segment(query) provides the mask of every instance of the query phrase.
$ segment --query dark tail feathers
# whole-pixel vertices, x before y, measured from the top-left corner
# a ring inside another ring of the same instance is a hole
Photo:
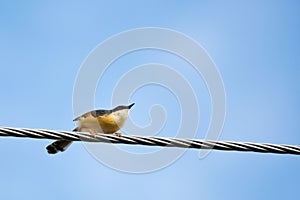
[[[64,151],[71,145],[72,141],[66,140],[58,140],[54,142],[46,147],[47,150],[49,154],[55,154],[59,152],[59,151],[63,152]],[[76,128],[72,131],[77,131],[77,128]]]
[[[46,147],[47,150],[49,154],[55,154],[59,152],[60,150],[61,152],[65,151],[72,142],[73,141],[65,140],[58,140],[54,142]]]

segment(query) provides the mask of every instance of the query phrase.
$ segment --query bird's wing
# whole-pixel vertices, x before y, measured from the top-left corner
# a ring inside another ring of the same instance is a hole
[[[88,112],[80,116],[76,117],[73,121],[77,121],[82,118],[85,118],[90,116],[95,117],[106,115],[111,113],[113,111],[109,110],[95,110]]]

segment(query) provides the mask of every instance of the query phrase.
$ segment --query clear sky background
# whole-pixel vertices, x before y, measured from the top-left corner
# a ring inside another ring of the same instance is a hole
[[[191,37],[204,47],[216,64],[224,81],[227,98],[227,114],[221,140],[296,144],[300,144],[299,126],[300,94],[299,78],[300,70],[300,3],[296,1],[154,1],[0,1],[0,89],[1,93],[0,118],[0,126],[71,130],[74,126],[73,121],[72,100],[73,86],[81,64],[95,46],[114,34],[134,28],[153,26],[174,29]],[[67,152],[50,157],[46,152],[44,147],[52,141],[30,139],[0,138],[0,199],[149,199],[299,199],[300,156],[214,151],[205,159],[199,160],[197,150],[189,150],[178,161],[163,169],[149,174],[129,174],[116,171],[97,162],[80,143],[73,144]],[[146,125],[149,120],[148,115],[144,114],[152,103],[169,104],[165,98],[148,100],[145,95],[155,91],[147,88],[138,92],[133,99],[137,104],[132,111],[132,119]],[[97,91],[96,107],[111,108],[108,100],[101,100],[101,96],[112,91],[108,86],[107,90]],[[139,63],[148,63],[154,57],[138,57],[132,59],[139,59]],[[178,120],[178,116],[171,114],[167,119],[169,123]],[[152,150],[152,147],[136,147],[134,151]],[[204,128],[200,126],[197,138],[202,138]],[[209,111],[202,107],[202,116],[209,116]],[[168,109],[176,109],[178,105],[170,103]],[[111,74],[118,73],[118,68],[110,68]],[[162,131],[160,136],[167,134]]]

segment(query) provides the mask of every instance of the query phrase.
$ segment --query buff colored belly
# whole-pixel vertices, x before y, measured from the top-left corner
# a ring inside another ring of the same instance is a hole
[[[104,133],[113,133],[117,132],[120,128],[117,124],[114,119],[111,115],[105,115],[103,116],[99,116],[98,118],[98,122]]]
[[[80,122],[80,127],[81,131],[87,131],[92,130],[98,133],[104,133],[111,134],[116,132],[120,129],[113,117],[114,116],[108,115],[102,115],[104,116],[99,116],[96,118],[92,117],[88,117],[84,119]]]

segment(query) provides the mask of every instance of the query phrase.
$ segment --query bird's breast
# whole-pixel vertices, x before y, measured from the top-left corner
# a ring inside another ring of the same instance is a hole
[[[126,120],[126,117],[123,117],[122,115],[115,113],[111,113],[113,114],[108,114],[95,117],[93,116],[89,116],[85,118],[80,119],[80,128],[86,130],[90,129],[96,132],[101,133],[107,133],[109,134],[117,132],[120,128],[122,128]]]
[[[112,115],[105,115],[97,117],[98,122],[104,133],[114,133],[118,131],[121,127],[118,126],[118,124],[115,119]]]

